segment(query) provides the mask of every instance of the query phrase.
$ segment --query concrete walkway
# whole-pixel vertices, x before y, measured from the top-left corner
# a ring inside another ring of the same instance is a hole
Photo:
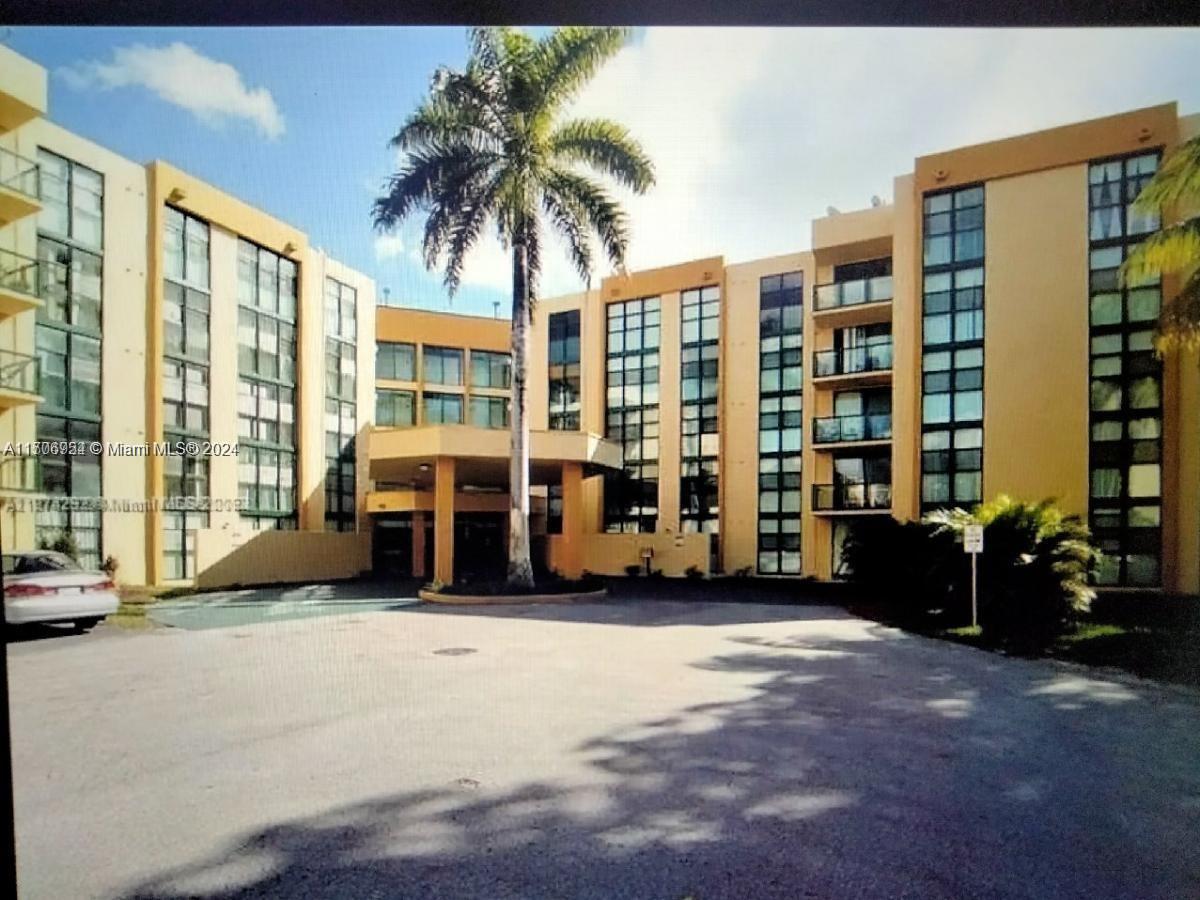
[[[161,601],[149,609],[148,617],[157,624],[190,630],[199,630],[361,612],[388,610],[418,603],[417,584],[364,580],[275,587],[257,587],[203,592]]]
[[[162,629],[129,639],[9,648],[19,879],[28,898],[641,898],[665,900],[728,898],[1192,898],[1200,895],[1200,705],[1196,692],[1050,664],[1015,660],[911,636],[822,607],[616,601],[581,607],[414,608],[193,631]]]

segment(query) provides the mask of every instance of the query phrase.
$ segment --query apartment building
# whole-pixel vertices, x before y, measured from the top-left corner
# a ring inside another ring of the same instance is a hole
[[[15,449],[0,459],[0,530],[5,551],[50,545],[68,534],[82,564],[98,567],[111,557],[123,583],[246,583],[284,579],[303,561],[303,571],[349,576],[370,567],[369,535],[365,529],[366,435],[373,413],[374,284],[311,245],[305,233],[161,161],[138,165],[48,121],[45,69],[0,46],[0,385],[0,442]],[[71,452],[47,452],[50,443]]]
[[[678,575],[689,569],[831,579],[841,572],[841,544],[863,518],[886,515],[909,520],[944,505],[969,505],[1002,493],[1033,500],[1051,497],[1088,521],[1107,557],[1099,580],[1106,585],[1194,591],[1200,588],[1200,373],[1195,354],[1158,359],[1150,346],[1155,320],[1171,280],[1119,288],[1115,272],[1128,249],[1159,226],[1159,217],[1135,214],[1130,204],[1169,149],[1200,131],[1200,116],[1182,117],[1168,104],[917,158],[913,170],[894,179],[894,201],[814,220],[809,251],[733,264],[717,257],[603,279],[598,290],[540,301],[534,323],[529,395],[536,489],[548,498],[545,561],[560,571],[615,573],[637,565]],[[455,491],[503,488],[505,440],[487,438],[494,464],[488,485],[476,485],[452,459],[478,439],[465,432],[423,446],[427,479],[406,502],[431,508],[440,472],[454,478]],[[570,434],[594,442],[588,456],[548,452],[550,437]],[[392,439],[371,446],[371,466],[405,457],[410,449]],[[402,334],[410,327],[405,310],[379,310],[380,332]],[[409,413],[400,428],[445,429]],[[454,571],[452,551],[437,572],[444,579]],[[437,321],[449,336],[461,328],[447,318]],[[504,421],[478,418],[466,431]],[[491,348],[506,341],[497,328]]]
[[[1157,359],[1150,344],[1158,308],[1177,286],[1168,280],[1120,288],[1114,275],[1127,250],[1160,224],[1129,205],[1171,148],[1200,131],[1200,116],[1182,117],[1168,104],[921,157],[893,182],[893,201],[816,219],[794,253],[748,261],[711,257],[604,278],[594,290],[540,300],[533,323],[527,389],[535,562],[568,575],[646,570],[837,578],[844,539],[867,517],[913,519],[938,506],[971,504],[1004,493],[1027,499],[1053,498],[1088,521],[1105,552],[1104,585],[1200,591],[1200,366],[1194,354]],[[48,122],[45,71],[0,47],[0,443],[76,442],[78,454],[8,453],[0,461],[0,529],[5,550],[38,546],[69,532],[84,563],[116,559],[124,582],[227,584],[340,577],[372,569],[444,581],[501,567],[509,524],[509,324],[502,320],[376,305],[374,283],[313,247],[307,234],[161,161],[138,165]],[[196,452],[123,456],[112,447],[192,443]]]

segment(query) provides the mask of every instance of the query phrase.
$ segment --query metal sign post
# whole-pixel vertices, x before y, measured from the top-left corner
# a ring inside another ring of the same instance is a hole
[[[971,555],[971,596],[972,628],[977,627],[977,556],[983,551],[983,525],[971,524],[964,527],[963,543],[964,551]]]

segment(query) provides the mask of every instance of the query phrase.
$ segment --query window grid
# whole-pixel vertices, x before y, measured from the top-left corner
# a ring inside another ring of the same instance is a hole
[[[682,532],[718,534],[719,529],[719,367],[720,289],[717,285],[682,291],[681,296],[681,407],[680,525]]]
[[[984,283],[984,187],[978,185],[927,194],[923,201],[922,456],[921,504],[923,511],[947,505],[972,505],[982,500]]]
[[[426,425],[447,424],[463,424],[464,420],[463,395],[431,392],[425,392],[423,396],[424,416],[423,420]]]
[[[239,237],[238,248],[239,379],[238,384],[239,480],[245,507],[241,516],[257,527],[294,528],[298,519],[295,472],[296,378],[296,317],[299,268],[293,260]],[[256,472],[256,481],[247,480]]]
[[[759,331],[760,354],[757,568],[761,574],[801,574],[802,455],[803,313],[803,276],[796,271],[760,278]]]
[[[549,403],[548,424],[549,430],[580,430],[581,423],[580,311],[576,309],[549,315],[548,325],[548,366]]]
[[[606,382],[606,437],[622,445],[623,471],[605,476],[605,529],[610,532],[653,532],[657,529],[658,507],[659,378],[661,327],[661,302],[658,296],[612,303],[607,305]]]
[[[1159,151],[1093,162],[1089,169],[1089,271],[1090,381],[1089,524],[1104,555],[1097,581],[1103,585],[1154,586],[1161,584],[1162,496],[1162,365],[1153,350],[1152,337],[1161,304],[1161,281],[1157,278],[1121,288],[1116,272],[1131,248],[1161,226],[1158,214],[1140,215],[1131,205],[1158,167]]]
[[[66,158],[38,148],[42,207],[37,219],[37,257],[50,263],[39,267],[38,292],[45,302],[35,315],[35,342],[41,376],[40,392],[44,399],[36,418],[35,433],[38,441],[68,440],[89,442],[100,440],[103,267],[103,214],[104,180],[102,174]],[[42,510],[35,512],[35,539],[39,546],[51,544],[60,534],[68,533],[74,538],[81,565],[98,568],[102,560],[101,514],[93,510]],[[39,467],[43,493],[81,498],[101,497],[101,458],[90,454],[76,457],[44,456]]]
[[[35,512],[35,539],[39,547],[49,547],[61,534],[69,533],[73,536],[78,552],[78,562],[85,567],[99,568],[101,561],[101,512],[89,509],[46,509]],[[77,455],[43,455],[39,461],[42,492],[47,495],[98,499],[101,495],[101,457],[90,453]],[[82,443],[85,447],[101,439],[101,425],[96,422],[38,413],[36,431],[39,441],[72,441]]]
[[[355,289],[328,277],[325,283],[326,371],[325,388],[325,530],[330,531],[356,531],[356,443],[357,421],[356,388],[356,316],[357,294]]]
[[[172,509],[168,506],[163,515],[164,543],[164,577],[170,581],[195,578],[195,529],[209,527],[208,511],[200,509]],[[165,458],[164,495],[168,501],[195,500],[209,497],[209,459],[200,457],[179,455],[172,455]]]

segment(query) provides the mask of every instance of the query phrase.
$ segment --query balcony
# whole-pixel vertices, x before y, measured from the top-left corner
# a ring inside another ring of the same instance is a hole
[[[0,495],[34,492],[40,490],[40,461],[38,457],[22,455],[0,456]]]
[[[0,316],[9,316],[40,307],[48,286],[55,283],[66,284],[66,267],[53,261],[33,258],[5,250],[0,250]]]
[[[842,327],[890,320],[893,291],[892,274],[818,285],[815,290],[814,317],[823,325]]]
[[[884,384],[890,381],[893,357],[893,344],[889,341],[839,349],[822,350],[815,353],[813,363],[815,383],[841,388],[856,385]]]
[[[890,441],[892,420],[890,412],[881,414],[822,417],[813,419],[813,444],[870,444]]]
[[[7,224],[29,215],[37,213],[41,208],[40,168],[37,163],[0,146],[0,225]]]
[[[39,396],[40,382],[40,360],[36,357],[0,349],[0,412],[17,407],[39,403],[43,399]]]
[[[814,484],[812,506],[814,512],[885,512],[891,509],[891,483],[852,483],[845,482],[836,484]]]

